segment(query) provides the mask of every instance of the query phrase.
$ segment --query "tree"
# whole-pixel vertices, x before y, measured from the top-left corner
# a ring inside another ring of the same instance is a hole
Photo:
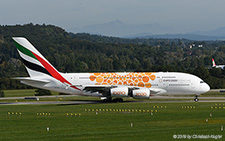
[[[222,76],[223,71],[222,73],[223,70],[220,68],[212,68],[210,71],[211,76],[218,77],[216,78],[221,78]]]
[[[225,81],[225,70],[209,70],[210,74],[204,67],[210,67],[212,57],[216,60],[217,64],[223,64],[225,61],[225,42],[221,41],[199,42],[182,39],[127,39],[94,35],[83,33],[74,34],[66,32],[64,29],[51,25],[35,25],[31,23],[26,25],[4,26],[0,26],[0,89],[11,89],[32,88],[10,79],[11,77],[24,76],[28,75],[26,70],[22,63],[15,46],[11,38],[13,36],[24,36],[37,47],[37,48],[55,68],[61,72],[76,72],[123,71],[175,71],[191,73],[195,74],[201,77],[203,80],[212,84],[214,77],[218,83]],[[214,85],[210,88],[220,87],[224,89],[223,85]],[[203,44],[202,48],[196,47],[200,44]],[[193,44],[197,45],[190,48],[188,46]],[[195,68],[195,72],[191,71]]]
[[[5,95],[4,96],[4,91],[0,90],[0,97],[4,97]]]
[[[207,70],[206,68],[202,66],[198,66],[194,71],[194,74],[198,76],[199,77],[204,80],[208,78],[207,77],[211,76],[210,75],[209,70],[208,72],[208,68]]]

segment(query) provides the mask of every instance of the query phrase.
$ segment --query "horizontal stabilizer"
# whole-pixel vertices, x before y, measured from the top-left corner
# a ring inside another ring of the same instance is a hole
[[[51,83],[47,80],[40,79],[36,78],[26,77],[13,77],[15,78],[11,78],[11,79],[23,81],[33,83],[33,82],[38,83],[45,83],[43,84]]]

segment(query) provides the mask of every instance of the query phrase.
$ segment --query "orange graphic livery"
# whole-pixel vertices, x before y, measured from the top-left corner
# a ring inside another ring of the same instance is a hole
[[[91,81],[95,81],[96,83],[94,84],[99,85],[121,85],[134,86],[145,87],[150,88],[151,86],[150,80],[153,81],[155,80],[155,75],[151,73],[129,73],[124,75],[120,75],[116,73],[93,73],[92,75],[91,73],[90,79]]]

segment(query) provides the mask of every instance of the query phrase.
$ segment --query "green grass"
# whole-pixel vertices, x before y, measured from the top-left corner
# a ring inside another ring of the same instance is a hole
[[[225,92],[214,91],[210,91],[206,93],[200,96],[207,97],[225,97]]]
[[[195,103],[120,103],[96,104],[68,105],[0,105],[0,121],[1,133],[0,140],[73,140],[77,139],[82,140],[140,140],[173,140],[173,134],[180,135],[222,135],[225,139],[225,131],[220,131],[221,125],[225,126],[225,109],[223,109],[225,103],[205,103]],[[137,112],[127,111],[134,109],[141,110],[141,112]],[[50,116],[42,115],[38,115],[36,114],[45,113],[50,114]],[[153,115],[147,112],[147,110],[153,110]],[[113,112],[113,109],[121,110],[121,112]],[[74,116],[75,113],[80,113],[82,116]],[[45,131],[47,127],[51,128],[49,132]],[[96,109],[101,110],[96,116]],[[210,109],[216,107],[217,105],[218,109]],[[212,113],[212,117],[209,117],[210,113]],[[206,119],[208,119],[208,123],[206,123]],[[133,127],[131,127],[131,123],[133,123]],[[222,107],[220,110],[218,106]],[[21,111],[21,115],[17,115],[20,113]]]
[[[21,90],[4,90],[5,97],[24,97],[35,96],[35,90],[37,89],[23,89]],[[56,92],[51,91],[52,95],[58,95],[58,93]]]
[[[225,128],[225,103],[155,103],[131,103],[105,103],[93,104],[71,105],[0,105],[0,121],[1,133],[0,140],[79,140],[149,140],[173,140],[173,135],[222,135],[225,139],[225,131],[220,131],[222,124]],[[93,97],[79,97],[66,97],[40,98],[40,101],[60,101],[99,100],[99,98]],[[8,90],[4,92],[6,97],[11,97],[34,96],[34,90]],[[224,95],[223,93],[215,92],[211,92],[204,94],[207,96],[219,96]],[[8,100],[0,99],[0,102],[16,102],[16,99]],[[17,102],[30,102],[36,100],[31,100],[17,99]],[[125,101],[137,101],[130,98],[126,98]],[[164,99],[149,99],[153,102],[155,100],[159,101]],[[148,110],[153,110],[153,115],[146,111]],[[132,110],[141,110],[141,112],[132,112]],[[45,131],[48,126],[50,131]],[[96,116],[96,109],[98,109],[98,114]],[[81,116],[75,116],[75,114],[81,114]],[[58,93],[53,93],[56,97]],[[51,114],[46,116],[46,112]],[[44,113],[45,115],[40,115],[40,113]],[[208,119],[208,123],[206,123],[206,119]],[[210,117],[210,112],[213,116]],[[133,127],[130,126],[132,122]]]
[[[22,90],[4,90],[5,97],[17,97],[30,96],[34,96],[35,92],[35,89],[26,89]]]

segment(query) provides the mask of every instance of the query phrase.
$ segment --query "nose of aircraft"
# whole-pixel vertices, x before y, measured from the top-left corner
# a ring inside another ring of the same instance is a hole
[[[202,88],[203,93],[205,93],[209,91],[210,90],[210,86],[206,83],[205,82]]]

